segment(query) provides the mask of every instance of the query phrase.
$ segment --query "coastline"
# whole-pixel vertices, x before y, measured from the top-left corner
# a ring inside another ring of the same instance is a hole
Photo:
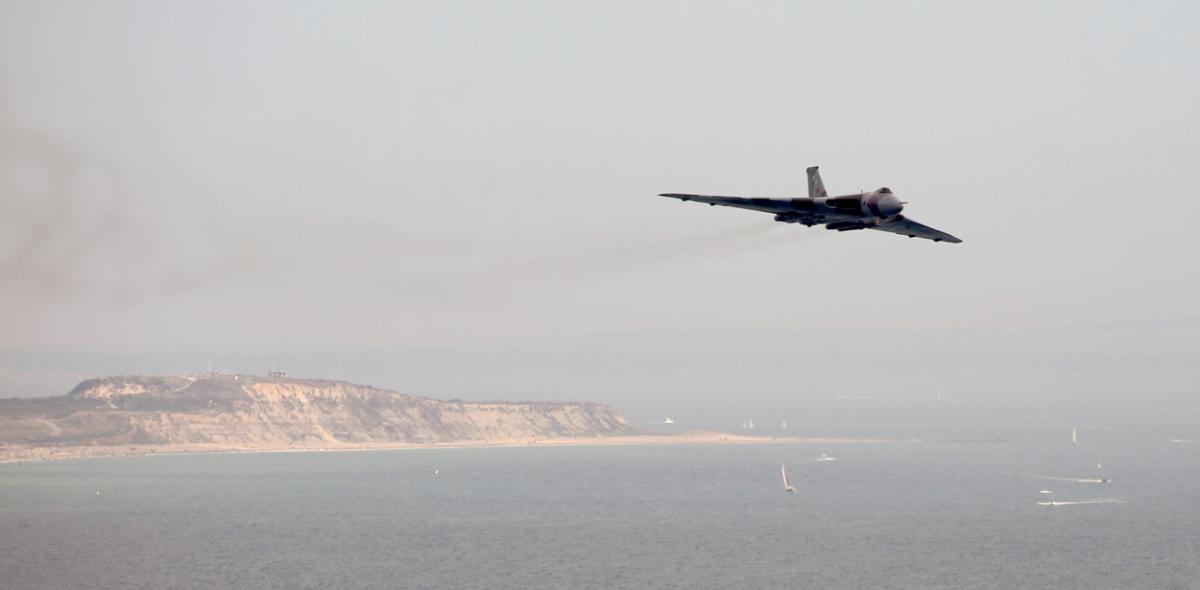
[[[708,431],[702,432],[633,434],[629,435],[522,439],[505,438],[481,440],[466,440],[431,443],[382,442],[309,445],[271,445],[170,444],[162,445],[106,445],[50,447],[0,447],[0,465],[11,463],[114,457],[165,456],[200,454],[312,452],[486,448],[604,446],[734,444],[864,444],[898,442],[898,439],[781,436],[752,436]]]

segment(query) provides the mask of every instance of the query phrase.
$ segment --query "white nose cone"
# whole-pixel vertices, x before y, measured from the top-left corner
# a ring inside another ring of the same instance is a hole
[[[881,214],[885,217],[891,217],[900,213],[903,209],[903,203],[893,194],[888,193],[880,195],[878,202],[878,206]]]

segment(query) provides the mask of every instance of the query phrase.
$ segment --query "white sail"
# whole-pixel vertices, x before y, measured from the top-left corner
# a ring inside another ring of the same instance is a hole
[[[1078,443],[1077,429],[1073,427],[1071,435],[1071,438],[1072,444],[1077,445]]]
[[[794,487],[790,483],[786,469],[785,465],[781,463],[781,473],[784,485],[785,491],[792,492],[794,491]]]

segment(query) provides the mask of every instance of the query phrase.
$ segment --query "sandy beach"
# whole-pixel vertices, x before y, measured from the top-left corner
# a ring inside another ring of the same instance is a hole
[[[678,433],[652,433],[632,435],[523,439],[506,439],[470,440],[430,443],[383,442],[307,445],[241,445],[237,446],[210,444],[56,446],[25,447],[12,445],[0,448],[0,464],[30,461],[59,460],[100,457],[128,457],[135,456],[228,453],[320,452],[420,449],[532,447],[721,444],[857,444],[897,442],[892,439],[813,437],[750,436],[729,433],[704,431]]]

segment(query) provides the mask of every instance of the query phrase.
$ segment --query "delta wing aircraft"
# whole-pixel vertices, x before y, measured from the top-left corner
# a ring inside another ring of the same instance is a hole
[[[874,191],[830,197],[825,189],[817,166],[807,168],[809,198],[756,198],[668,193],[659,196],[697,202],[775,213],[775,221],[787,223],[799,223],[809,227],[823,223],[828,230],[844,231],[870,229],[905,235],[911,238],[918,237],[940,242],[961,243],[960,238],[914,221],[901,214],[905,204],[896,197],[888,187],[882,187]]]

